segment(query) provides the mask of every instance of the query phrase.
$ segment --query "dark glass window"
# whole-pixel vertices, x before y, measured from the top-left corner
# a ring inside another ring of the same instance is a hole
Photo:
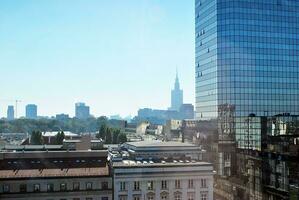
[[[20,192],[27,192],[27,185],[25,184],[20,184]]]
[[[60,191],[66,191],[67,190],[67,186],[66,183],[61,183],[60,186]]]
[[[103,182],[101,183],[102,185],[102,189],[108,189],[108,182]]]
[[[34,184],[33,187],[33,191],[35,192],[39,192],[40,190],[40,184]]]
[[[8,185],[3,185],[3,192],[6,193],[10,192],[10,186]]]
[[[49,192],[53,192],[54,190],[54,184],[50,183],[48,184],[47,185],[47,191]]]
[[[77,191],[80,190],[80,183],[78,182],[74,182],[73,185],[73,190]]]
[[[91,182],[87,182],[86,185],[86,190],[92,190],[92,183]]]

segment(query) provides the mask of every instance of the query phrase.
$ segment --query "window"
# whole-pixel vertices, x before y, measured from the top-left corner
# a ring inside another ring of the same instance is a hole
[[[80,200],[80,198],[73,198],[73,200]]]
[[[66,191],[67,190],[67,186],[66,183],[61,183],[60,186],[60,191]]]
[[[87,182],[86,185],[86,190],[92,190],[92,183],[91,182]]]
[[[139,196],[135,196],[134,195],[133,200],[141,200],[141,197]]]
[[[181,187],[181,185],[180,180],[175,180],[175,187],[176,189],[180,189]]]
[[[106,190],[107,188],[108,190],[108,182],[103,182],[101,183],[102,189]]]
[[[6,193],[10,192],[10,186],[8,185],[3,185],[3,192]]]
[[[102,197],[101,200],[108,200],[110,198],[106,197]]]
[[[188,182],[188,188],[194,188],[193,179],[189,179]]]
[[[54,190],[54,184],[47,184],[47,192],[53,192]]]
[[[80,183],[78,182],[74,182],[73,185],[73,190],[78,191],[80,190]]]
[[[40,190],[40,184],[34,184],[33,187],[33,191],[35,192],[39,192]]]
[[[167,189],[167,181],[166,180],[162,180],[161,185],[161,189],[165,189],[163,190]]]
[[[154,200],[154,196],[152,195],[148,195],[147,198],[147,200]]]
[[[163,193],[162,195],[161,193],[161,200],[168,200],[168,194],[167,193]]]
[[[134,190],[140,190],[140,182],[138,181],[134,181]]]
[[[119,198],[119,200],[127,200],[127,196],[125,195],[120,195]]]
[[[122,191],[126,190],[126,183],[124,182],[120,182],[120,190]]]
[[[93,200],[93,198],[89,198],[91,197],[87,198],[85,199],[87,200]]]
[[[27,185],[25,184],[20,184],[20,192],[27,192]]]
[[[195,200],[195,193],[187,193],[187,200]]]
[[[154,186],[154,182],[152,181],[148,181],[147,184],[147,189],[149,190],[153,190]]]
[[[207,183],[206,179],[201,179],[201,187],[203,188],[207,188],[207,184],[206,181]]]
[[[174,200],[182,200],[182,195],[179,193],[175,193],[174,196]]]
[[[208,195],[205,191],[204,193],[201,193],[201,200],[208,200]]]

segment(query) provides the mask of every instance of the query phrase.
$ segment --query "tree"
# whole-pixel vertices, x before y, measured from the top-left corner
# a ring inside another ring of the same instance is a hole
[[[63,144],[63,141],[65,137],[65,135],[63,131],[59,132],[58,132],[55,137],[55,143],[56,145],[60,145]]]
[[[105,142],[107,144],[111,144],[112,142],[112,135],[111,131],[112,133],[111,128],[107,127],[106,129],[106,133]]]
[[[127,137],[125,133],[121,133],[118,135],[117,142],[119,144],[121,144],[127,142]]]
[[[113,130],[112,134],[113,132],[112,137],[112,142],[113,144],[117,144],[118,142],[118,137],[120,133],[120,130],[118,129],[113,129]]]
[[[107,128],[108,128],[106,124],[104,122],[101,126],[99,131],[96,135],[97,138],[99,139],[103,139],[104,140],[106,136],[107,132]]]
[[[39,145],[43,144],[42,133],[39,131],[33,131],[31,135],[31,141],[30,143],[34,145]]]

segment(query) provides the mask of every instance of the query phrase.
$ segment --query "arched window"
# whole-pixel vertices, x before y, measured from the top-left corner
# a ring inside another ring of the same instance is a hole
[[[162,192],[160,195],[160,199],[163,200],[169,200],[169,194],[166,192]]]
[[[182,200],[182,194],[180,192],[176,192],[175,194],[174,192],[174,200]]]

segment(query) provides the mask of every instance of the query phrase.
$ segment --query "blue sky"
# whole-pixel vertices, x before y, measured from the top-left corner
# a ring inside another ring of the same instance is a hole
[[[67,113],[73,116],[75,102],[82,101],[91,106],[91,113],[96,116],[118,114],[125,116],[130,114],[135,115],[139,107],[150,107],[163,109],[170,106],[170,91],[173,86],[176,67],[178,68],[181,85],[184,91],[184,101],[188,103],[194,103],[194,0],[80,0],[28,0],[24,1],[16,0],[0,0],[0,72],[1,76],[0,93],[0,117],[6,116],[7,104],[13,104],[10,100],[21,99],[22,101],[19,105],[19,116],[24,114],[24,108],[27,103],[33,103],[38,104],[38,115],[52,115],[59,113]]]

